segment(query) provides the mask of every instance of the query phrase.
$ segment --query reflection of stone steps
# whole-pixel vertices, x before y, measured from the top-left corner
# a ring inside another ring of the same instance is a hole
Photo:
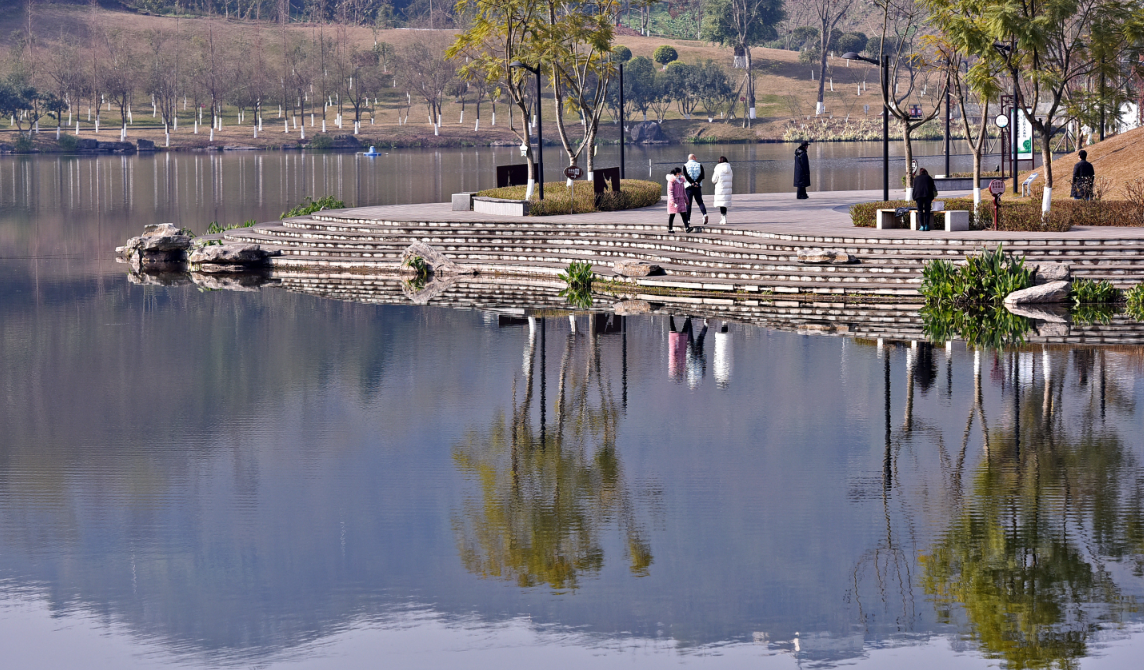
[[[967,253],[998,245],[998,239],[877,238],[877,231],[848,230],[845,237],[777,234],[744,228],[709,226],[701,233],[668,235],[666,226],[638,223],[552,223],[538,217],[508,223],[486,222],[417,222],[354,219],[334,211],[311,216],[227,232],[227,239],[254,242],[282,253],[272,261],[280,267],[366,268],[391,271],[399,268],[401,252],[413,241],[429,243],[460,264],[493,273],[554,275],[573,261],[591,261],[597,273],[609,277],[613,262],[623,259],[643,260],[662,266],[664,275],[639,280],[640,285],[713,290],[771,291],[783,293],[859,294],[915,296],[924,261],[935,258],[960,259]],[[1144,239],[1086,239],[1062,237],[1004,241],[1005,248],[1031,262],[1062,261],[1071,264],[1076,277],[1107,279],[1124,288],[1144,280]],[[859,263],[840,265],[809,265],[796,262],[797,250],[810,247],[841,248],[859,259]]]
[[[827,299],[808,301],[774,299],[679,296],[638,294],[630,297],[649,302],[652,314],[683,314],[815,335],[840,335],[872,340],[924,341],[919,303],[915,300],[866,303]],[[459,309],[470,309],[521,316],[569,311],[568,303],[559,294],[563,282],[544,279],[473,277],[458,277],[443,282],[443,290],[435,293],[427,305]],[[283,269],[275,272],[282,288],[327,298],[371,304],[408,305],[414,303],[398,278],[347,273],[321,273]],[[1117,315],[1106,325],[1073,325],[1067,335],[1043,338],[1031,331],[1026,339],[1030,344],[1097,344],[1144,345],[1144,323],[1138,323],[1123,315]],[[618,298],[597,295],[594,310],[611,311]]]

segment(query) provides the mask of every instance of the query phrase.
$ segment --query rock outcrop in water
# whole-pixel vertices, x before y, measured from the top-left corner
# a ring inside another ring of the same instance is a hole
[[[196,248],[189,257],[189,261],[195,271],[209,273],[233,273],[242,272],[248,269],[262,267],[266,265],[271,254],[257,244],[239,243],[228,243],[220,245],[210,245]]]
[[[142,235],[128,240],[125,245],[116,248],[116,252],[129,263],[134,270],[171,270],[186,263],[186,255],[194,237],[171,223],[147,224]]]

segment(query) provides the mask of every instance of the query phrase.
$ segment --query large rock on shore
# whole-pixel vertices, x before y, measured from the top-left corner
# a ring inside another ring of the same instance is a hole
[[[627,277],[646,277],[652,275],[661,273],[662,270],[660,266],[651,263],[628,259],[630,260],[620,260],[615,262],[613,268],[616,274]]]
[[[1036,303],[1063,303],[1068,301],[1071,283],[1067,281],[1054,281],[1010,293],[1004,300],[1005,305],[1012,305]]]
[[[143,234],[138,237],[131,238],[122,246],[116,248],[116,252],[137,271],[165,269],[171,269],[186,262],[186,253],[190,246],[193,238],[172,223],[146,225]]]
[[[240,266],[253,266],[264,265],[271,254],[257,244],[235,243],[205,246],[196,249],[190,254],[189,261],[193,264],[206,264]]]
[[[646,121],[632,124],[629,128],[629,132],[634,143],[652,144],[669,143],[670,140],[663,130],[658,122],[650,121]]]
[[[1036,264],[1031,264],[1028,268],[1034,271],[1034,285],[1040,285],[1057,281],[1071,281],[1071,268],[1068,264],[1056,262],[1043,262]]]

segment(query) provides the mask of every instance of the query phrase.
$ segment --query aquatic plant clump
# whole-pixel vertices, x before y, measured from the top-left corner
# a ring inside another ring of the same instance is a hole
[[[565,272],[558,274],[559,278],[567,283],[567,287],[558,294],[575,307],[586,309],[592,307],[593,301],[591,293],[593,280],[592,264],[588,262],[572,261]]]
[[[346,207],[344,201],[338,200],[331,196],[326,196],[317,200],[313,200],[311,196],[305,196],[303,202],[280,216],[281,219],[303,216],[328,209],[340,209]]]
[[[1121,299],[1121,292],[1108,281],[1094,281],[1082,278],[1072,281],[1070,292],[1074,305],[1100,304],[1115,303]]]
[[[1144,321],[1144,284],[1138,284],[1125,292],[1124,296],[1126,300],[1126,310],[1130,317],[1137,321]]]
[[[925,298],[927,305],[963,308],[974,306],[999,305],[1010,293],[1027,288],[1032,284],[1032,271],[1025,267],[1023,258],[1015,258],[999,245],[995,251],[984,250],[978,255],[968,255],[963,265],[940,259],[927,262],[923,268],[922,281],[919,291]]]

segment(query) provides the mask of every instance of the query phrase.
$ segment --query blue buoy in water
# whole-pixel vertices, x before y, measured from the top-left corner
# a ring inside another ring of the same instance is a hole
[[[371,157],[376,157],[382,155],[376,151],[375,147],[371,145],[368,151],[363,154],[364,156]]]

